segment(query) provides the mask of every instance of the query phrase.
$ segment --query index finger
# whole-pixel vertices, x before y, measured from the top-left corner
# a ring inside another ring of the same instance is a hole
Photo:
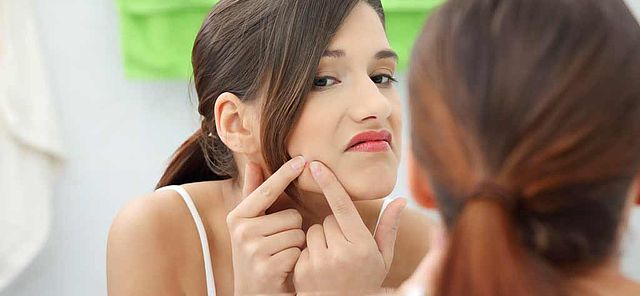
[[[313,176],[319,186],[322,190],[339,225],[347,240],[352,241],[358,237],[366,234],[370,234],[353,202],[348,194],[332,172],[325,166],[319,162],[315,161],[310,164],[310,168]]]
[[[236,216],[247,218],[256,217],[260,215],[274,203],[280,195],[284,192],[288,185],[300,175],[306,162],[303,157],[299,156],[292,159],[279,168],[275,173],[266,180],[260,184],[261,173],[259,174],[255,170],[248,167],[245,176],[243,188],[243,194],[248,194],[233,211]]]

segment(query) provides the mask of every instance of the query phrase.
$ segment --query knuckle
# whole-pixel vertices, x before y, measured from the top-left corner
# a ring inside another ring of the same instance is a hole
[[[286,255],[287,258],[292,260],[293,261],[297,260],[300,256],[301,255],[301,251],[300,248],[296,247],[295,247],[288,249]]]
[[[275,281],[279,281],[278,282],[282,280],[282,275],[287,273],[283,273],[283,265],[279,262],[271,262],[265,261],[261,266],[260,277],[262,278],[262,282],[267,285],[273,285]]]
[[[331,223],[335,220],[335,216],[334,215],[330,215],[326,217],[325,216],[325,220],[324,218],[323,224],[325,227]]]
[[[342,266],[350,262],[349,257],[350,256],[345,253],[341,252],[335,254],[329,258],[329,261],[333,264],[331,265]]]
[[[302,253],[301,249],[296,247],[297,248],[292,248],[292,257],[296,258],[300,257],[301,253]]]
[[[260,195],[265,196],[271,196],[272,192],[272,187],[265,183],[263,183],[263,185],[259,187],[258,192]]]
[[[289,214],[291,218],[292,222],[293,220],[296,226],[297,225],[299,227],[302,225],[303,219],[301,215],[297,210],[293,209],[292,209]]]
[[[334,211],[339,214],[344,214],[348,213],[349,205],[347,201],[342,199],[340,199],[335,202],[335,206]]]
[[[243,240],[248,240],[250,237],[250,230],[249,226],[245,223],[240,223],[235,225],[233,230],[234,236],[236,239]]]
[[[258,244],[254,243],[247,243],[244,248],[245,252],[249,257],[254,258],[258,256],[260,252],[260,248]]]
[[[317,233],[322,232],[323,228],[320,224],[313,224],[308,230],[309,233]]]
[[[268,265],[264,263],[260,264],[256,264],[254,267],[254,270],[259,279],[266,280],[269,274],[269,271],[270,269]]]
[[[356,246],[353,250],[352,256],[360,260],[365,259],[369,257],[371,253],[369,248],[363,247],[358,246],[357,248]]]
[[[303,230],[299,229],[295,230],[294,229],[293,238],[293,243],[297,246],[302,246],[305,242],[306,240],[306,236]]]
[[[226,217],[226,222],[227,224],[230,228],[236,224],[237,219],[234,212],[232,210]]]

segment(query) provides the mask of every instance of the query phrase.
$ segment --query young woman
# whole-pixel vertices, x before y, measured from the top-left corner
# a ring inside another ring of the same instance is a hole
[[[423,230],[429,227],[429,220],[404,208],[403,200],[396,200],[384,208],[383,200],[394,188],[401,147],[400,138],[401,126],[399,98],[393,85],[397,59],[385,36],[383,11],[379,0],[257,0],[245,1],[221,0],[211,11],[196,38],[192,61],[203,127],[179,148],[158,185],[159,190],[128,204],[113,222],[108,244],[108,286],[110,295],[237,295],[287,293],[328,290],[353,292],[398,285],[410,275],[426,252],[428,241]]]
[[[431,17],[415,49],[410,75],[413,150],[422,186],[429,182],[446,225],[444,248],[425,259],[423,266],[406,288],[427,282],[431,295],[533,296],[554,295],[640,295],[640,285],[622,275],[619,266],[620,240],[640,182],[640,28],[622,0],[450,0]]]

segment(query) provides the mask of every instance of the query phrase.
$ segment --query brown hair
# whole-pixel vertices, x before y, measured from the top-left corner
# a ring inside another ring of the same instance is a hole
[[[300,115],[306,97],[311,89],[314,76],[321,58],[332,37],[359,0],[255,0],[249,1],[221,0],[214,7],[204,22],[195,40],[192,57],[196,89],[199,101],[198,111],[202,117],[202,126],[176,152],[156,188],[169,185],[208,180],[218,180],[236,177],[237,170],[232,153],[217,136],[214,120],[214,108],[217,97],[224,92],[234,93],[243,101],[255,100],[259,95],[265,96],[261,119],[261,139],[264,158],[269,170],[277,169],[290,158],[286,150],[286,144],[290,131]],[[375,8],[384,24],[384,14],[379,0],[361,1]]]
[[[625,203],[634,178],[640,170],[640,27],[622,0],[450,0],[431,17],[416,45],[410,75],[410,86],[413,151],[420,166],[428,175],[446,225],[450,239],[436,291],[438,296],[459,295],[564,295],[568,290],[561,280],[589,270],[611,258],[616,249]]]

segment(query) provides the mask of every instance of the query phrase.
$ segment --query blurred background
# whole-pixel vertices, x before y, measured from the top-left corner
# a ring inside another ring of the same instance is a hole
[[[130,37],[121,36],[122,21],[119,15],[119,4],[114,0],[0,0],[0,17],[8,17],[7,7],[24,5],[31,6],[35,22],[34,26],[42,59],[43,71],[50,99],[51,122],[58,126],[59,140],[54,154],[55,178],[51,183],[50,216],[43,215],[44,239],[35,252],[35,257],[24,270],[0,287],[0,296],[65,295],[106,295],[105,253],[108,230],[112,220],[120,208],[132,198],[152,191],[171,154],[199,125],[199,119],[195,111],[197,102],[187,77],[157,79],[136,71],[135,67],[125,68],[123,61],[123,41]],[[630,230],[625,242],[623,268],[625,273],[640,281],[640,206],[632,214]],[[393,196],[407,196],[406,166],[403,161],[400,171],[400,178]],[[636,15],[640,15],[640,0],[626,0]],[[406,99],[406,74],[399,73],[401,94]],[[7,202],[12,196],[0,196],[0,202]],[[27,180],[35,185],[39,180]],[[0,259],[0,276],[3,271]],[[24,85],[28,90],[34,85]]]

